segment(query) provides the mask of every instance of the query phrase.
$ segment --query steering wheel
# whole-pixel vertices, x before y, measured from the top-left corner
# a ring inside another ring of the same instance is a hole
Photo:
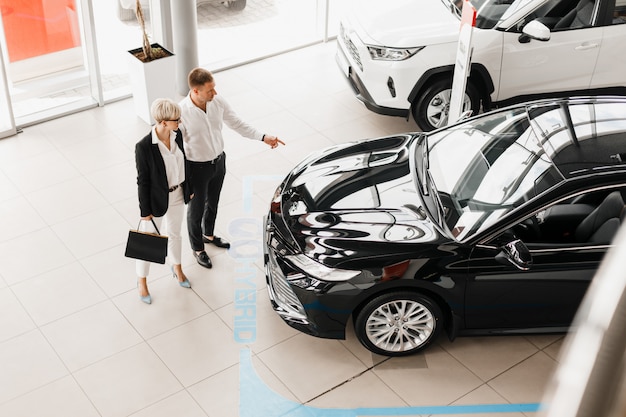
[[[538,219],[536,215],[533,215],[518,224],[517,229],[519,230],[521,239],[527,242],[539,242],[541,238],[541,232]]]

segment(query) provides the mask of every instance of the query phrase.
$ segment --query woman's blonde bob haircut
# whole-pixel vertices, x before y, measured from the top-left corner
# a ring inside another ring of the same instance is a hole
[[[151,115],[157,123],[164,121],[169,121],[176,120],[180,118],[181,112],[179,105],[173,101],[169,99],[165,98],[159,98],[154,100],[151,106]]]

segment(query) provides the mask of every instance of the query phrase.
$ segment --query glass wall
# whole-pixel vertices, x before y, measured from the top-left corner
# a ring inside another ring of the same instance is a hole
[[[91,80],[88,68],[94,66],[88,56],[85,40],[88,36],[81,24],[84,20],[84,9],[78,0],[14,0],[1,7],[2,19],[2,30],[0,34],[0,41],[2,45],[7,88],[10,95],[16,124],[23,125],[38,119],[44,119],[59,111],[68,112],[86,105],[97,106],[98,100],[92,96]],[[66,95],[65,92],[74,90],[74,94]]]
[[[129,80],[127,72],[127,65],[128,51],[140,47],[142,40],[142,34],[134,12],[134,1],[114,0],[93,0],[97,49],[99,58],[101,80],[104,98],[105,102],[129,96],[130,92]],[[142,3],[149,32],[151,32],[149,2],[143,0]]]
[[[244,10],[236,12],[217,4],[204,3],[198,6],[198,27],[199,61],[201,66],[215,70],[319,41],[323,38],[325,0],[249,0]]]
[[[336,35],[337,27],[336,9],[341,0],[237,0],[239,8],[216,0],[196,0],[198,49],[198,58],[200,66],[216,71],[238,65],[267,56],[319,42]],[[132,8],[133,0],[110,0],[94,4],[97,36],[105,101],[127,96],[130,92],[125,68],[126,51],[140,46],[141,33]],[[142,5],[150,28],[150,1],[142,0]],[[238,10],[244,4],[243,10]]]
[[[8,6],[2,6],[2,23],[0,37],[7,77],[6,85],[10,95],[16,125],[23,126],[88,107],[127,97],[131,95],[127,67],[128,51],[141,46],[141,32],[134,14],[134,0],[11,0]],[[196,0],[199,65],[214,71],[232,67],[261,58],[326,40],[337,35],[337,11],[343,0],[238,0],[224,3],[224,0]],[[160,10],[150,11],[150,5],[164,3],[157,0],[141,0],[150,34],[152,35],[151,14],[158,15]],[[174,8],[178,0],[171,0],[171,4]]]
[[[2,52],[3,48],[0,44],[0,108],[4,110],[0,112],[0,138],[11,136],[17,132],[14,121],[10,96],[7,86],[8,86],[6,74],[5,75],[4,55]]]

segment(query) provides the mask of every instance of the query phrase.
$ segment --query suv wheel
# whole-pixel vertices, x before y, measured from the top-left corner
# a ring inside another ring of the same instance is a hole
[[[387,356],[399,356],[412,354],[426,347],[435,340],[443,323],[441,310],[436,303],[427,297],[413,292],[404,291],[381,295],[368,302],[358,314],[355,320],[355,332],[360,342],[371,352]]]
[[[429,131],[437,128],[446,126],[448,123],[448,116],[452,89],[450,80],[440,80],[435,82],[423,91],[416,101],[412,109],[414,119],[419,127],[424,131]],[[465,94],[462,112],[472,110],[472,114],[477,114],[479,110],[480,100],[477,89],[468,81]]]
[[[232,1],[228,1],[226,2],[229,8],[235,11],[241,11],[245,9],[247,2],[247,0],[234,0]]]

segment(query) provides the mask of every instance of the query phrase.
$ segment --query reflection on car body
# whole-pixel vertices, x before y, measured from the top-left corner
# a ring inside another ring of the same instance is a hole
[[[266,219],[265,260],[268,288],[274,309],[288,324],[311,335],[343,339],[348,318],[353,319],[358,339],[371,351],[386,355],[405,355],[425,348],[445,328],[450,338],[470,333],[565,332],[622,218],[626,191],[626,164],[614,155],[626,154],[626,99],[611,97],[535,101],[484,114],[443,129],[427,133],[411,133],[335,146],[310,156],[292,170],[277,190]]]

